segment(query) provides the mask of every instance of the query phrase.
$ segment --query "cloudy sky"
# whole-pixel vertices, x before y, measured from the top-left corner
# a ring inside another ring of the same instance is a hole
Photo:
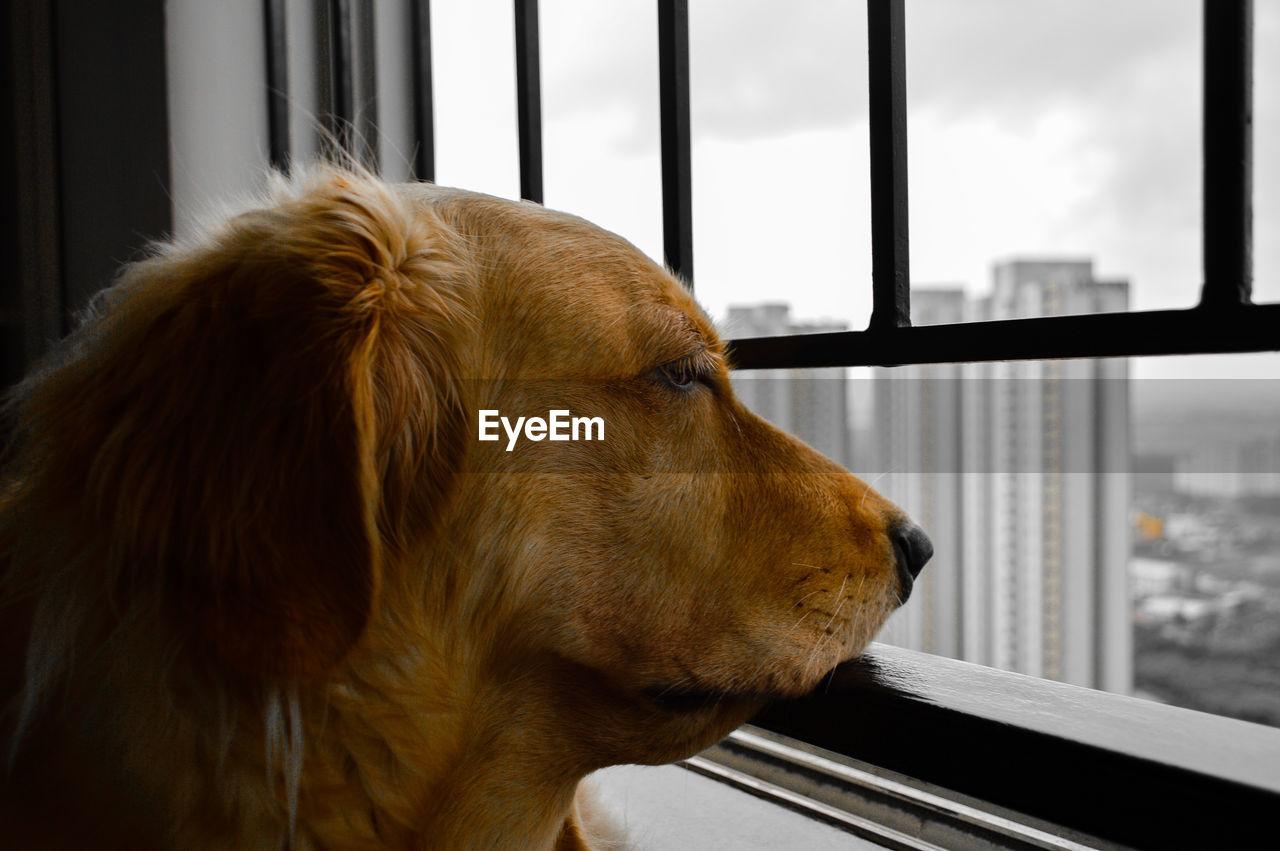
[[[907,7],[912,275],[915,285],[954,284],[978,293],[988,289],[992,261],[1019,256],[1092,257],[1101,276],[1129,278],[1134,309],[1190,306],[1200,285],[1200,0],[909,0]],[[801,319],[835,319],[863,328],[870,309],[865,13],[855,0],[690,0],[695,266],[697,295],[715,317],[731,303],[786,300]],[[546,203],[596,220],[661,258],[656,19],[654,0],[541,0]],[[437,0],[432,4],[437,89],[438,181],[506,195],[518,194],[510,3],[505,0]],[[1280,167],[1271,151],[1280,150],[1280,2],[1257,3],[1255,293],[1259,300],[1280,300]],[[1275,374],[1276,359],[1253,357],[1192,364],[1166,359],[1143,366],[1139,374]]]

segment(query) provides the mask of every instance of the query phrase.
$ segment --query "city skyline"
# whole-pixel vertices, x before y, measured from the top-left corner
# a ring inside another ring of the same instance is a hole
[[[922,604],[902,611],[886,628],[886,639],[910,647],[1027,674],[1125,693],[1132,689],[1131,615],[1127,589],[1129,416],[1127,363],[1122,360],[925,365],[876,370],[876,452],[889,467],[922,471],[887,475],[884,489],[933,533],[937,549],[950,555],[935,560],[934,573],[922,585]],[[1017,261],[996,265],[992,294],[975,300],[956,288],[917,291],[918,317],[922,324],[1122,310],[1128,305],[1128,282],[1098,279],[1089,260]]]
[[[1122,359],[1050,363],[925,365],[884,370],[770,370],[734,374],[734,385],[745,404],[848,467],[911,514],[933,536],[936,554],[910,601],[883,629],[880,640],[983,664],[1280,726],[1280,708],[1265,681],[1266,654],[1280,635],[1268,619],[1280,610],[1280,536],[1271,532],[1280,502],[1280,399],[1273,382],[1143,381],[1131,378]],[[1125,309],[1127,283],[1097,279],[1087,258],[1006,263],[987,299],[973,299],[958,287],[920,288],[914,306],[917,323],[954,322],[1047,310],[1081,312]],[[789,334],[840,329],[841,325],[795,317],[786,301],[732,305],[723,325],[732,335]]]

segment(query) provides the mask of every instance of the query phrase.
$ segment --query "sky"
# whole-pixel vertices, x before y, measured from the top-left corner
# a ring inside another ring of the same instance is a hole
[[[976,294],[989,289],[991,263],[1013,257],[1092,258],[1101,277],[1129,279],[1133,309],[1188,307],[1198,298],[1200,275],[1200,0],[909,0],[907,10],[912,285],[959,285]],[[695,289],[711,316],[721,318],[729,304],[787,300],[797,320],[839,320],[864,328],[870,309],[869,170],[866,111],[866,29],[864,4],[853,0],[690,0],[690,25]],[[540,0],[546,205],[579,214],[619,233],[655,258],[662,258],[656,20],[654,0]],[[509,196],[518,194],[511,3],[506,0],[436,0],[432,3],[436,102],[438,182]],[[1280,151],[1280,1],[1256,3],[1255,130],[1255,299],[1280,301],[1280,163],[1271,151]],[[1143,360],[1134,371],[1143,376],[1267,377],[1280,374],[1277,356]]]

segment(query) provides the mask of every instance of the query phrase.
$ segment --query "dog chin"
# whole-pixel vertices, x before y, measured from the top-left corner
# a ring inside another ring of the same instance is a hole
[[[667,687],[645,689],[645,695],[651,703],[666,712],[679,715],[685,715],[729,707],[736,709],[748,704],[757,704],[761,706],[778,695]]]
[[[691,688],[679,686],[652,687],[644,690],[644,694],[651,704],[668,713],[676,715],[689,715],[719,709],[738,710],[745,706],[754,706],[760,708],[773,701],[804,697],[820,687],[834,672],[839,665],[856,657],[862,651],[860,646],[857,651],[845,654],[815,676],[799,677],[790,682],[775,681],[757,690],[724,690],[712,688]]]

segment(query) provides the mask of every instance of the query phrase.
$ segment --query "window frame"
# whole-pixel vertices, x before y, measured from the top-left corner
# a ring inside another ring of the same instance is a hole
[[[1156,848],[1250,847],[1249,840],[1274,834],[1273,814],[1280,803],[1280,729],[999,670],[877,643],[858,658],[840,667],[818,692],[803,699],[776,703],[752,721],[756,726],[1033,820],[1127,847]]]

